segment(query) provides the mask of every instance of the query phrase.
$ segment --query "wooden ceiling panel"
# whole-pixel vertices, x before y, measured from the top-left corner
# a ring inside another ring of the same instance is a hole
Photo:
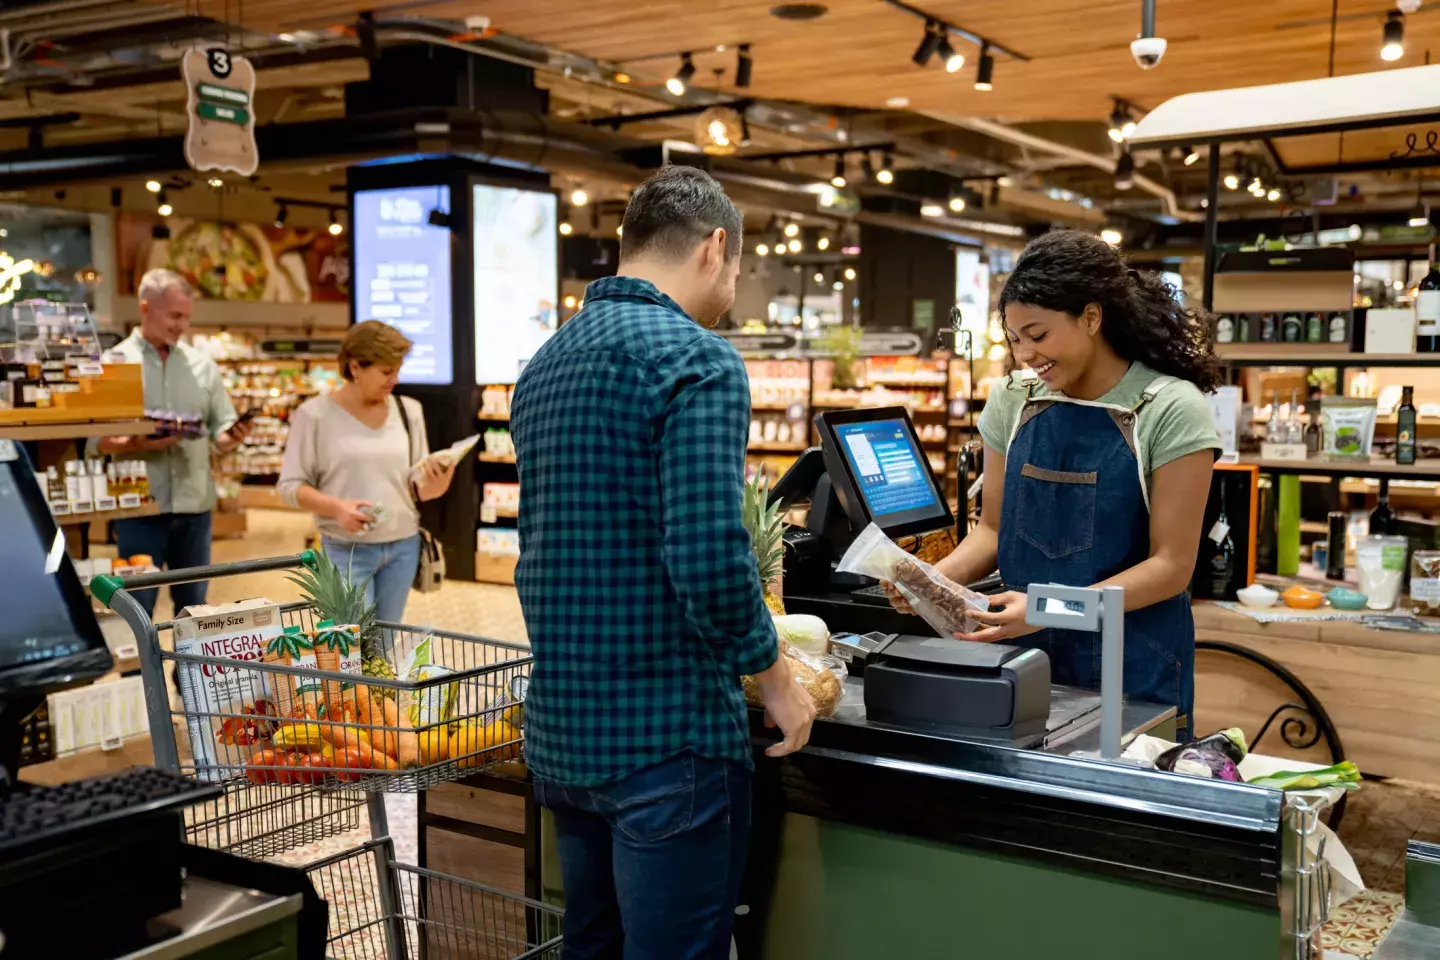
[[[972,90],[977,48],[955,40],[970,62],[953,77],[936,65],[922,70],[909,60],[923,30],[918,20],[877,0],[829,0],[827,15],[811,22],[785,22],[768,15],[773,0],[650,0],[495,0],[477,5],[471,0],[443,0],[375,7],[367,0],[321,0],[299,5],[290,0],[249,0],[244,9],[245,26],[279,32],[351,23],[360,9],[372,9],[377,17],[412,16],[457,19],[483,12],[500,31],[576,53],[619,62],[648,88],[662,83],[679,60],[638,58],[739,42],[750,42],[754,59],[753,93],[768,98],[883,110],[889,97],[907,97],[910,108],[1011,121],[1056,119],[1100,121],[1109,113],[1112,94],[1146,107],[1190,91],[1322,77],[1328,73],[1331,47],[1330,4],[1319,0],[1220,0],[1160,3],[1158,29],[1171,45],[1159,69],[1141,71],[1127,49],[1139,26],[1139,3],[1129,0],[925,0],[919,6],[1030,56],[1028,64],[997,58],[993,93]],[[1378,57],[1381,27],[1392,0],[1340,0],[1334,72],[1343,74],[1385,69]],[[1407,56],[1393,66],[1420,64],[1427,48],[1440,49],[1440,4],[1428,4],[1407,19]],[[714,67],[733,71],[733,52],[696,54],[696,84],[710,86]]]

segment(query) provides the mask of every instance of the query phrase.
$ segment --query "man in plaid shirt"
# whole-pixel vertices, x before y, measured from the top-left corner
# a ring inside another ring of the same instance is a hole
[[[582,309],[529,362],[514,391],[511,424],[519,467],[521,556],[515,577],[535,659],[526,707],[527,756],[538,802],[554,814],[565,886],[565,959],[726,960],[749,834],[752,756],[740,676],[757,675],[769,718],[786,736],[766,752],[781,757],[806,743],[815,708],[779,654],[740,511],[751,397],[744,365],[734,347],[708,330],[733,304],[743,220],[714,179],[690,167],[666,167],[637,188],[625,214],[618,276],[591,283]]]

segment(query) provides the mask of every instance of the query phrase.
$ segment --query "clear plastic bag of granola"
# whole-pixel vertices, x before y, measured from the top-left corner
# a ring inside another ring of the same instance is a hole
[[[831,655],[813,655],[805,653],[782,639],[779,643],[781,655],[788,658],[794,679],[812,697],[818,717],[831,717],[838,707],[843,696],[843,683],[849,672],[838,658]],[[743,676],[742,683],[747,702],[754,706],[764,707],[757,680],[752,676]]]
[[[974,610],[987,611],[990,603],[986,597],[950,580],[926,563],[911,555],[892,541],[881,528],[872,523],[856,539],[838,564],[837,571],[863,575],[891,583],[923,619],[941,636],[948,637],[956,633],[974,633],[980,625],[969,613]]]

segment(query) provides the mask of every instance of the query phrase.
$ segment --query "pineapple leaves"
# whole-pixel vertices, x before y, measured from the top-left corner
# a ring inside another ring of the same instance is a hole
[[[783,563],[784,546],[783,542],[784,522],[779,501],[770,502],[768,479],[762,469],[754,479],[745,483],[742,498],[742,522],[751,540],[752,552],[756,560],[757,572],[762,583],[768,583],[780,574]]]

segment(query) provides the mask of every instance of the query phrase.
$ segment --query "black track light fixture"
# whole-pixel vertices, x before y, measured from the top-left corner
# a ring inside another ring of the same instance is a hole
[[[836,154],[834,172],[829,184],[838,189],[843,189],[847,184],[845,154]]]
[[[1186,146],[1182,148],[1183,158],[1183,162],[1185,166],[1193,166],[1200,158],[1200,152],[1191,146]]]
[[[751,83],[753,63],[750,53],[750,44],[739,44],[735,73],[735,87],[740,88],[748,88]]]
[[[860,162],[860,167],[863,180],[868,183],[872,183],[875,181],[876,173],[871,155],[868,152],[862,155]]]
[[[887,151],[883,156],[881,168],[877,171],[875,178],[877,182],[883,185],[891,185],[894,181],[893,158],[891,154]]]
[[[1402,58],[1404,54],[1404,13],[1397,9],[1389,12],[1382,33],[1382,47],[1380,53],[1381,59],[1390,62],[1396,61]]]
[[[1129,151],[1125,150],[1121,154],[1117,161],[1115,170],[1114,185],[1117,190],[1126,191],[1133,187],[1135,175],[1135,162]]]
[[[1119,99],[1115,99],[1113,108],[1109,120],[1108,135],[1115,143],[1124,143],[1133,134],[1136,127],[1136,122],[1126,103]]]
[[[666,81],[666,88],[673,96],[684,96],[689,82],[696,72],[691,53],[686,51],[682,56],[682,63],[676,74]]]
[[[289,215],[289,207],[283,203],[279,205],[274,222],[274,226],[278,229],[284,227]]]
[[[939,28],[940,40],[936,50],[947,73],[955,73],[963,67],[965,62],[964,56],[955,50],[948,39],[948,31],[943,26]]]
[[[925,32],[923,38],[912,56],[912,61],[918,66],[927,67],[939,48],[942,38],[934,21],[927,21],[925,25]]]
[[[988,92],[993,90],[993,77],[994,59],[990,51],[989,42],[984,42],[981,48],[974,87],[977,91]]]

